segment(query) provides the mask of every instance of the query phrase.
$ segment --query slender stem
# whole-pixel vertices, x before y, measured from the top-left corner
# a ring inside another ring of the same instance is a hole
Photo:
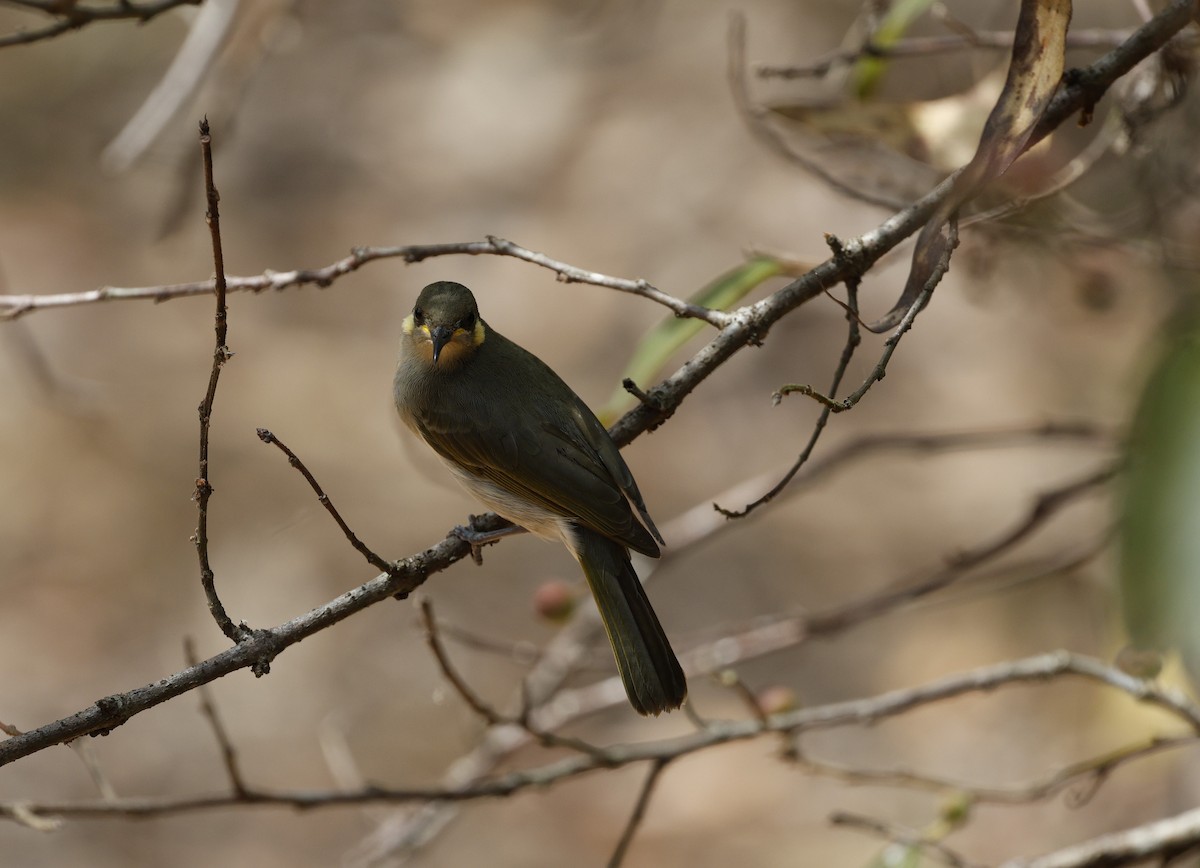
[[[213,492],[209,453],[211,419],[221,370],[232,354],[227,345],[228,319],[226,303],[226,284],[219,218],[219,195],[214,182],[211,139],[208,122],[205,118],[200,124],[200,143],[202,152],[207,208],[205,215],[212,241],[216,303],[215,324],[215,345],[207,390],[198,410],[200,427],[199,450],[199,472],[195,482],[195,499],[198,509],[198,523],[194,538],[199,561],[202,585],[212,616],[224,634],[236,643],[245,639],[249,631],[244,625],[236,625],[228,615],[216,591],[215,575],[210,562],[208,528],[208,505]]]

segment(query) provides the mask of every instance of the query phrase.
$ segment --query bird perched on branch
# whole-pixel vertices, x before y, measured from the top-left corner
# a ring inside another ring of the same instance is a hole
[[[485,325],[471,291],[456,282],[437,282],[424,287],[404,324],[399,364],[394,381],[394,399],[401,419],[430,445],[463,485],[494,512],[537,536],[562,542],[579,562],[598,607],[631,705],[641,714],[656,714],[680,707],[686,695],[686,681],[678,661],[630,561],[629,549],[657,558],[662,537],[649,516],[633,476],[603,425],[571,388],[540,359]],[[460,536],[477,546],[496,535],[459,529]]]

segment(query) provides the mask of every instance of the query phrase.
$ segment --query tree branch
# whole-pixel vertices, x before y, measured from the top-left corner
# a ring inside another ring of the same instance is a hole
[[[1013,805],[1039,802],[1066,791],[1068,804],[1074,808],[1085,805],[1118,767],[1154,754],[1199,745],[1200,739],[1194,735],[1169,737],[1156,737],[1071,764],[1044,778],[1018,786],[983,786],[902,770],[879,770],[859,768],[816,760],[806,752],[801,754],[797,746],[791,759],[805,772],[856,785],[886,786],[940,793],[955,792],[971,803],[987,803]],[[1072,793],[1071,788],[1078,786],[1083,788]]]
[[[899,845],[909,850],[919,851],[944,864],[957,868],[972,868],[971,864],[959,854],[942,843],[936,838],[893,823],[889,823],[873,818],[845,812],[835,812],[829,820],[834,825],[863,831],[880,838],[890,843]],[[881,859],[880,864],[891,864]]]
[[[261,660],[271,660],[284,649],[320,631],[369,606],[397,595],[407,595],[421,585],[429,576],[446,568],[469,554],[469,545],[456,537],[450,536],[437,545],[396,563],[391,574],[383,574],[319,607],[273,628],[255,631],[251,637],[199,663],[145,686],[105,698],[74,714],[0,742],[0,766],[51,746],[89,735],[105,735],[132,717],[159,704],[240,669],[252,667]]]
[[[208,547],[208,504],[214,489],[210,481],[209,452],[209,436],[212,413],[221,370],[233,354],[227,346],[227,331],[226,282],[219,219],[219,195],[214,182],[210,129],[206,118],[200,122],[200,136],[207,206],[205,217],[210,230],[214,264],[216,305],[215,322],[215,345],[207,390],[199,408],[199,469],[193,497],[198,509],[198,525],[193,537],[198,555],[202,585],[212,616],[224,634],[234,642],[243,640],[250,632],[245,625],[235,625],[227,613],[215,589],[215,576],[210,563]],[[265,659],[255,666],[256,674],[265,674],[270,664]]]
[[[658,289],[644,280],[615,277],[565,263],[501,238],[488,236],[482,241],[384,247],[355,247],[348,256],[322,268],[281,272],[267,271],[257,277],[227,277],[227,291],[259,292],[305,286],[328,287],[336,280],[374,261],[399,258],[411,265],[435,257],[453,255],[492,255],[513,257],[552,271],[564,282],[589,284],[637,295],[665,306],[678,316],[698,318],[720,329],[729,322],[729,314],[684,301]],[[106,287],[76,293],[12,295],[0,293],[0,320],[15,319],[31,312],[51,308],[68,307],[112,301],[151,300],[155,302],[215,293],[215,280],[179,284],[139,287]]]
[[[960,51],[983,49],[1006,51],[1012,48],[1014,33],[1010,31],[973,31],[969,34],[951,34],[906,38],[883,47],[869,41],[860,47],[839,49],[824,55],[807,64],[778,66],[760,65],[754,70],[758,77],[788,79],[823,78],[835,68],[850,65],[866,57],[899,59],[930,56]],[[1130,30],[1084,29],[1068,33],[1067,47],[1071,49],[1111,49],[1118,46],[1130,36]]]
[[[1195,809],[1170,818],[1160,820],[1106,835],[1038,857],[1008,860],[1000,868],[1111,868],[1127,865],[1145,864],[1147,860],[1158,859],[1158,864],[1166,865],[1168,860],[1200,848],[1200,809]]]
[[[236,646],[152,684],[100,700],[78,713],[0,742],[0,766],[48,747],[86,735],[108,732],[132,716],[209,681],[254,664],[372,604],[394,595],[410,593],[430,576],[469,554],[469,545],[452,536],[432,548],[398,562],[392,575],[384,574],[318,608],[274,628],[260,632]],[[922,225],[953,185],[953,175],[925,196],[863,236],[846,244],[847,256],[832,258],[763,300],[731,313],[718,335],[670,377],[649,392],[655,401],[638,405],[613,426],[614,439],[622,445],[665,422],[693,389],[743,347],[761,342],[774,323],[821,292],[867,268]],[[1051,103],[1028,144],[1036,142],[1075,111],[1088,108],[1108,86],[1140,60],[1157,49],[1190,21],[1194,3],[1176,0],[1119,47],[1066,82]],[[430,248],[395,248],[369,254],[357,253],[337,264],[322,278],[308,276],[303,283],[330,280],[374,258],[419,255],[414,251],[449,252],[436,245]],[[472,250],[459,248],[453,252],[497,253],[489,241]],[[301,272],[292,272],[282,284],[301,282]],[[210,282],[191,294],[213,290]],[[263,289],[272,282],[264,276]],[[9,311],[21,306],[8,303]]]
[[[269,430],[264,428],[257,428],[256,433],[260,440],[269,445],[274,445],[287,456],[289,464],[301,474],[317,496],[318,502],[326,509],[352,546],[365,558],[370,565],[386,573],[393,569],[391,565],[367,546],[360,539],[348,525],[311,472],[298,456]]]
[[[52,16],[57,20],[40,28],[18,31],[0,36],[0,48],[28,44],[53,38],[70,31],[80,29],[90,24],[101,21],[133,20],[141,23],[145,23],[163,13],[178,7],[201,4],[204,0],[147,0],[141,3],[131,0],[95,5],[78,2],[65,3],[60,0],[5,0],[11,5]]]
[[[636,833],[642,822],[652,794],[661,774],[669,762],[663,759],[652,763],[640,789],[632,812],[613,853],[608,862],[608,868],[620,868]]]
[[[0,816],[19,821],[24,817],[150,817],[242,806],[309,808],[345,805],[426,802],[456,802],[499,797],[564,781],[593,771],[644,763],[664,764],[719,745],[782,734],[794,739],[809,731],[870,724],[926,706],[970,694],[991,692],[1004,685],[1046,683],[1068,676],[1079,677],[1122,691],[1137,701],[1164,710],[1200,733],[1200,709],[1183,695],[1133,677],[1092,658],[1060,651],[970,670],[913,687],[899,689],[868,698],[798,709],[765,718],[711,722],[699,731],[677,737],[627,745],[616,745],[578,753],[537,767],[515,770],[459,788],[390,788],[373,786],[351,791],[329,790],[283,791],[249,788],[244,793],[158,798],[126,798],[93,802],[0,802]],[[1036,867],[1083,864],[1047,862]],[[1196,834],[1200,826],[1187,825],[1188,834]]]
[[[248,791],[238,760],[236,750],[217,711],[215,702],[206,683],[197,687],[202,713],[209,724],[220,751],[222,760],[233,792],[238,795],[245,795]],[[184,642],[185,658],[189,665],[194,666],[199,662],[195,651],[194,644],[189,636]],[[76,744],[86,744],[87,742],[77,741]]]

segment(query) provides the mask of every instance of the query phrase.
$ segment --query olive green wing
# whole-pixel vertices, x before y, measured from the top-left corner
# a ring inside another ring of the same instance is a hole
[[[666,544],[649,514],[635,480],[615,443],[595,414],[577,397],[572,412],[573,419],[589,449],[596,455],[608,472],[610,479],[615,482],[625,498],[637,509],[640,520],[659,544]]]
[[[586,526],[651,557],[660,553],[649,528],[653,528],[627,465],[601,425],[572,392],[559,395],[549,409],[502,387],[489,391],[489,400],[481,400],[478,394],[460,395],[461,400],[440,402],[438,408],[427,408],[415,421],[427,442],[447,460],[517,496]],[[629,504],[632,499],[647,525],[640,524]]]

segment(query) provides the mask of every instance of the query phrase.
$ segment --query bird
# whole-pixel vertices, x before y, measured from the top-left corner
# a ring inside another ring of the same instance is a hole
[[[542,360],[491,328],[480,316],[475,296],[461,283],[440,280],[424,287],[402,325],[399,359],[393,384],[395,404],[401,420],[436,452],[460,483],[490,510],[540,538],[561,541],[579,564],[596,603],[630,704],[641,715],[657,715],[680,707],[688,694],[685,675],[631,562],[630,550],[656,558],[665,542],[651,518],[633,476],[604,426],[578,395]],[[458,527],[455,532],[474,546],[492,540],[493,534]]]

